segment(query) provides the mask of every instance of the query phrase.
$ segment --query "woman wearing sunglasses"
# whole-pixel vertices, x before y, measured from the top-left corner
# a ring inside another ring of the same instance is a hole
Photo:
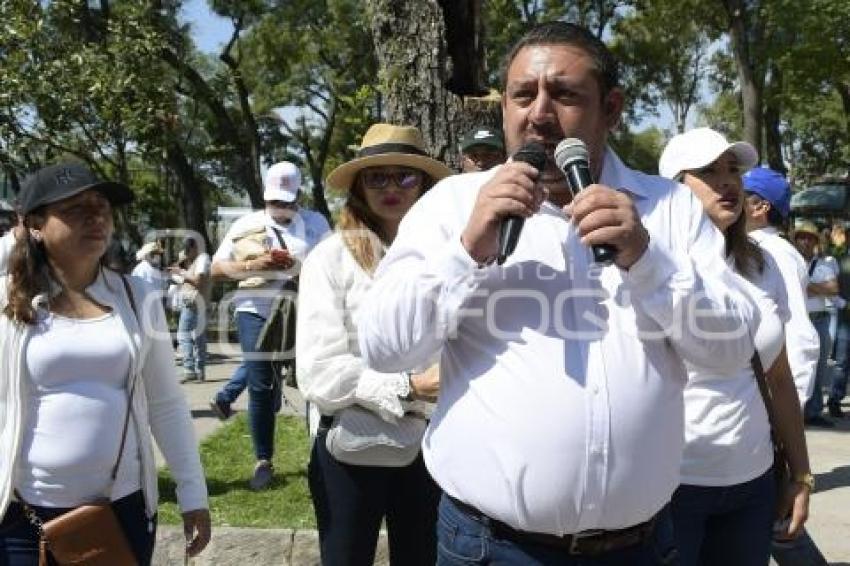
[[[427,474],[419,448],[426,423],[427,401],[435,399],[440,383],[436,368],[410,368],[412,372],[379,373],[365,367],[357,346],[356,323],[360,302],[371,285],[376,266],[395,237],[401,219],[416,201],[435,181],[451,174],[451,169],[428,156],[418,128],[375,123],[365,134],[358,157],[336,168],[326,180],[329,186],[349,193],[335,233],[317,246],[304,262],[301,273],[296,352],[299,387],[310,404],[309,425],[314,440],[308,474],[319,530],[323,565],[372,564],[382,520],[386,519],[391,563],[409,565],[434,565],[436,548],[435,527],[439,490]]]

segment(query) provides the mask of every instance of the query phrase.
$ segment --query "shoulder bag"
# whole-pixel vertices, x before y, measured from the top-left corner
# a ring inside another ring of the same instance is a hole
[[[91,566],[137,566],[138,562],[108,499],[101,500],[77,507],[47,522],[41,521],[34,509],[25,502],[16,489],[15,495],[22,507],[27,518],[39,533],[39,566],[49,566],[48,554],[58,566],[80,565]],[[128,377],[128,401],[118,454],[110,475],[110,488],[114,484],[123,454],[128,429],[135,386],[131,371]],[[133,295],[126,278],[122,276],[122,281],[136,319],[140,320]]]
[[[328,432],[325,440],[327,449],[336,460],[350,465],[392,467],[405,467],[413,462],[421,450],[421,443],[427,424],[424,418],[409,414],[397,419],[395,424],[387,422],[373,412],[355,405],[342,410],[332,417],[323,417],[323,421],[331,420],[326,424]]]

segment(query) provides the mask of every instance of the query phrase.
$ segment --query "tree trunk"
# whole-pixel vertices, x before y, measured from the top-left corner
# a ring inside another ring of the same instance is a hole
[[[211,244],[207,230],[204,194],[200,187],[200,182],[183,149],[175,139],[171,138],[167,141],[166,154],[168,164],[170,169],[178,178],[181,188],[181,199],[186,227],[199,233],[203,238],[205,245],[205,249],[209,250]]]
[[[480,123],[501,126],[501,119],[495,125],[493,117],[498,115],[498,103],[494,111],[491,103],[466,102],[448,90],[452,72],[446,41],[446,28],[443,11],[438,0],[411,0],[404,2],[393,0],[366,0],[381,78],[385,121],[396,124],[415,125],[420,129],[432,156],[454,167],[458,166],[457,142],[465,130]]]
[[[777,65],[772,64],[771,68],[769,88],[767,90],[769,94],[765,101],[764,114],[765,144],[766,161],[770,168],[783,174],[787,173],[782,154],[782,140],[780,132],[781,104],[779,97],[782,89],[782,75]]]
[[[850,82],[837,82],[836,87],[842,100],[842,104],[845,116],[845,120],[848,137],[850,139]]]
[[[762,150],[762,103],[763,71],[758,72],[758,66],[752,59],[750,37],[759,38],[759,23],[754,24],[752,29],[748,29],[746,5],[742,0],[721,0],[728,15],[729,31],[735,60],[741,87],[744,135],[745,140],[752,144],[761,154]]]

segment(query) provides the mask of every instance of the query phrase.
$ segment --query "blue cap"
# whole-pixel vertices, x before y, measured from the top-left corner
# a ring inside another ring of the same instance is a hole
[[[781,214],[783,218],[787,217],[790,213],[791,190],[788,182],[781,173],[765,167],[757,167],[750,170],[742,176],[745,192],[756,194],[766,200]]]

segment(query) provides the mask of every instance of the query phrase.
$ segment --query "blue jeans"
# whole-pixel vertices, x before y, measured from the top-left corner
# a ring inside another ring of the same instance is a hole
[[[822,315],[812,318],[812,323],[816,330],[820,341],[820,349],[815,378],[813,393],[809,400],[805,403],[804,410],[804,418],[810,418],[821,415],[823,408],[823,387],[828,383],[828,375],[827,377],[828,366],[827,362],[831,348],[829,332],[829,317]]]
[[[206,317],[204,312],[199,313],[197,306],[195,304],[181,307],[179,319],[177,338],[181,353],[184,370],[188,372],[194,372],[203,378],[207,354]],[[203,319],[203,327],[199,329],[199,318]]]
[[[39,562],[39,537],[37,532],[24,515],[21,506],[16,502],[12,502],[0,523],[0,566],[37,566]],[[156,516],[149,521],[145,514],[145,505],[142,491],[140,490],[123,498],[112,502],[112,507],[132,550],[136,556],[140,566],[148,566],[151,562],[155,542]],[[34,507],[38,516],[45,522],[62,514],[70,509],[63,509]]]
[[[274,369],[269,359],[252,359],[252,356],[246,356],[242,364],[245,369],[249,399],[249,422],[256,460],[271,460],[274,452],[275,403],[275,394],[278,389]],[[243,354],[256,354],[256,343],[266,319],[254,313],[238,311],[237,316],[237,329]]]
[[[444,494],[438,510],[437,536],[437,566],[483,565],[562,566],[658,566],[678,564],[670,522],[669,514],[666,509],[659,513],[655,531],[651,537],[643,543],[592,557],[572,555],[565,549],[529,543],[520,543],[496,537],[489,526],[479,518],[474,517],[459,508]]]
[[[772,537],[772,528],[775,511],[775,486],[772,469],[753,480],[731,486],[711,487],[688,485],[680,485],[672,498],[672,511],[675,540],[680,554],[682,566],[756,566],[768,564]]]
[[[239,365],[223,388],[217,392],[216,397],[217,401],[229,404],[233,404],[238,398],[247,386],[247,371],[244,363]]]
[[[832,404],[839,404],[845,396],[847,388],[850,357],[850,316],[843,311],[839,313],[839,320],[836,338],[835,355],[835,365],[833,369],[833,377],[828,402]]]

